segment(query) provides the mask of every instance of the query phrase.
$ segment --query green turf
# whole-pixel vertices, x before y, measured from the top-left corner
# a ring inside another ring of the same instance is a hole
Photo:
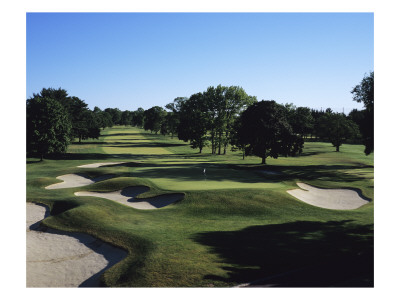
[[[335,274],[339,265],[342,269],[337,282],[359,286],[372,285],[373,241],[373,202],[353,211],[328,210],[306,204],[289,195],[286,191],[295,187],[298,181],[329,188],[345,187],[358,189],[373,201],[373,155],[365,157],[362,145],[343,145],[338,154],[330,144],[306,142],[303,156],[292,158],[267,159],[267,166],[261,166],[259,157],[240,158],[242,154],[228,151],[227,155],[211,155],[206,147],[201,154],[181,141],[130,127],[115,127],[103,131],[101,138],[71,145],[67,154],[60,160],[45,159],[42,163],[29,157],[27,167],[27,201],[46,203],[51,207],[52,215],[43,221],[45,225],[64,230],[86,232],[127,250],[128,257],[104,273],[101,281],[107,286],[230,286],[296,269],[327,264],[325,274]],[[74,191],[113,191],[136,185],[150,186],[150,191],[140,196],[144,197],[173,192],[185,192],[185,198],[176,204],[155,210],[138,210],[106,199],[74,196]],[[45,191],[44,186],[57,182],[56,176],[69,173],[81,173],[94,177],[104,174],[116,174],[114,178],[85,187]],[[93,169],[81,169],[76,166],[89,163],[123,161],[132,163],[124,166],[112,166]],[[279,172],[279,175],[264,174],[263,170]],[[207,169],[207,179],[202,175],[203,168]]]

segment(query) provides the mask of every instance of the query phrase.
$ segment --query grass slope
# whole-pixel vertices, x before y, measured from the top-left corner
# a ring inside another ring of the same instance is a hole
[[[260,159],[252,156],[242,161],[240,153],[229,152],[225,155],[210,155],[206,148],[202,155],[179,140],[152,134],[130,127],[116,127],[103,131],[100,139],[71,145],[67,154],[61,159],[37,163],[37,159],[27,159],[27,201],[44,203],[51,207],[51,216],[42,221],[45,225],[62,230],[85,232],[129,251],[128,257],[104,273],[102,279],[104,286],[146,287],[157,286],[231,286],[290,271],[296,270],[292,285],[311,286],[369,286],[373,284],[373,201],[357,210],[345,211],[323,209],[306,204],[289,195],[286,191],[296,187],[297,180],[326,188],[346,187],[359,189],[366,196],[373,199],[373,156],[363,155],[363,145],[343,145],[339,153],[328,143],[306,143],[303,156],[293,158],[267,159],[267,166],[259,166]],[[147,185],[151,191],[139,196],[143,198],[165,193],[184,192],[186,197],[176,204],[155,210],[139,210],[104,199],[93,197],[76,197],[73,193],[77,191],[109,192],[136,185]],[[93,177],[105,174],[116,174],[115,178],[84,187],[59,190],[44,190],[45,186],[57,182],[56,176],[77,172]],[[76,168],[84,163],[123,161],[131,164],[90,169]],[[264,169],[281,173],[278,175],[270,175],[260,172]],[[274,279],[277,286],[288,284]],[[204,167],[207,171],[207,179],[201,174]],[[310,274],[319,274],[317,279]]]

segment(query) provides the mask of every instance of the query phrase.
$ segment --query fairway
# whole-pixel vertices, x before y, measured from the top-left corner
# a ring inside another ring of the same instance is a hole
[[[257,188],[283,188],[282,184],[278,182],[273,182],[260,175],[255,171],[237,170],[228,167],[224,167],[221,163],[216,164],[204,159],[200,156],[198,160],[180,159],[180,154],[169,151],[164,147],[175,148],[182,147],[182,144],[173,144],[146,138],[140,134],[139,130],[130,128],[125,130],[121,129],[109,131],[113,133],[104,135],[104,146],[101,147],[105,153],[119,156],[130,155],[142,163],[143,167],[139,166],[133,169],[132,175],[144,179],[149,179],[160,188],[166,190],[176,191],[226,189]],[[204,167],[206,170],[206,176],[203,175]],[[145,164],[148,160],[152,162],[151,164]],[[143,158],[150,158],[146,160]]]
[[[266,166],[260,166],[260,157],[247,157],[243,161],[241,153],[228,151],[226,155],[211,155],[207,147],[200,153],[178,139],[150,133],[135,127],[116,126],[102,131],[99,140],[90,140],[72,144],[64,157],[58,160],[48,159],[38,163],[36,159],[28,158],[27,171],[27,201],[48,205],[52,214],[42,222],[44,226],[65,231],[85,233],[128,252],[128,256],[101,274],[101,285],[114,287],[229,287],[271,277],[269,284],[285,286],[278,275],[293,271],[292,286],[371,286],[373,282],[373,154],[365,157],[362,145],[343,145],[338,153],[330,143],[306,142],[303,154],[297,157],[268,158]],[[344,210],[321,208],[304,202],[286,192],[298,188],[298,182],[326,189],[354,189],[370,201],[356,209]],[[135,201],[152,201],[167,194],[181,196],[156,209],[137,209],[124,203],[137,194]],[[82,174],[90,184],[56,189],[44,188],[61,182],[55,178],[68,174]],[[139,194],[133,187],[143,187]],[[318,278],[312,276],[312,272],[320,274]]]

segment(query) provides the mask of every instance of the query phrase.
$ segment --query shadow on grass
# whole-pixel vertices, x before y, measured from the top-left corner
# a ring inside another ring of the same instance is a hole
[[[358,166],[337,164],[338,165],[319,165],[297,166],[273,166],[251,165],[238,166],[232,165],[231,168],[235,169],[259,171],[272,171],[280,174],[270,175],[261,174],[260,176],[264,176],[266,178],[275,177],[281,180],[293,180],[297,179],[306,180],[320,180],[325,181],[348,182],[358,181],[365,179],[364,175],[355,173],[351,174],[349,173],[344,173],[349,170],[354,170],[355,168],[364,169],[369,169],[373,170],[372,166],[359,164]]]
[[[38,163],[43,162],[41,160],[33,161],[31,161],[27,160],[26,163],[29,164]]]
[[[228,277],[222,277],[211,274],[205,276],[205,278],[225,282],[233,285],[250,282],[250,286],[310,287],[347,286],[373,286],[373,225],[357,225],[349,220],[342,221],[321,222],[301,221],[282,224],[247,227],[238,231],[222,231],[197,233],[192,239],[196,242],[208,246],[211,252],[217,254],[223,262],[234,266],[222,268],[228,272]]]
[[[110,143],[105,143],[105,146],[108,147],[127,148],[125,147],[138,148],[154,148],[173,147],[178,147],[187,146],[183,144],[167,143],[147,142],[136,143],[132,142],[133,143],[123,142],[108,142]]]

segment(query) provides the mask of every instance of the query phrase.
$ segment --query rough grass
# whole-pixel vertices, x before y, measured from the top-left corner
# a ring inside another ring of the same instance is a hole
[[[259,166],[260,158],[252,157],[241,160],[241,154],[232,152],[219,156],[209,154],[208,148],[201,154],[175,138],[151,134],[135,128],[116,127],[102,132],[100,140],[73,144],[63,159],[33,163],[36,159],[27,159],[27,201],[40,202],[50,206],[52,215],[42,222],[48,226],[64,230],[86,232],[127,250],[129,254],[127,258],[104,273],[102,279],[105,286],[231,286],[288,271],[302,269],[297,278],[311,278],[302,282],[304,286],[352,285],[361,286],[373,284],[373,201],[357,210],[345,211],[323,209],[306,204],[289,195],[286,191],[296,187],[296,181],[302,181],[316,186],[334,188],[343,187],[356,188],[373,200],[373,156],[365,157],[362,145],[343,145],[338,154],[330,144],[306,142],[303,156],[292,158],[267,159],[267,166]],[[105,192],[113,191],[136,185],[147,185],[151,191],[139,196],[146,197],[172,192],[185,192],[185,198],[178,203],[156,210],[138,210],[106,199],[74,196],[74,192],[83,190]],[[83,173],[92,177],[113,173],[117,177],[85,187],[45,191],[44,186],[57,182],[55,177],[69,173]],[[127,165],[82,169],[76,166],[99,162],[124,161],[133,163]],[[307,270],[324,266],[318,279],[307,277]],[[260,173],[263,169],[279,172],[279,176]],[[202,173],[203,167],[207,169],[207,180]]]

